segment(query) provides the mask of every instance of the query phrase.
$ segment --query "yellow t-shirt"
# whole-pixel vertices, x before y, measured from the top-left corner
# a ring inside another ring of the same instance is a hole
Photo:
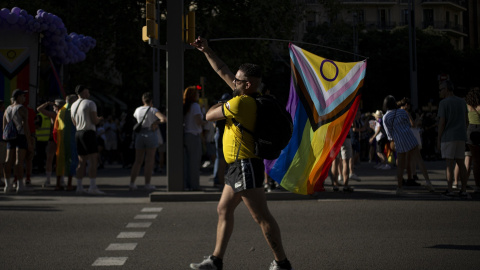
[[[468,116],[469,124],[479,125],[480,123],[480,119],[479,112],[475,111],[468,111]]]
[[[232,98],[222,106],[223,113],[226,118],[226,123],[223,138],[223,151],[226,162],[230,164],[237,160],[237,153],[238,155],[238,160],[252,158],[256,158],[255,153],[254,140],[252,135],[246,131],[242,131],[233,123],[232,118],[234,118],[237,122],[241,123],[243,127],[253,132],[255,126],[257,105],[256,107],[255,99],[247,95],[243,95]]]

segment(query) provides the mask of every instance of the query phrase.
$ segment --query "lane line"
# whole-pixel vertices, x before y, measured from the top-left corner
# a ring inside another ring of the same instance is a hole
[[[145,234],[145,232],[120,232],[120,234],[116,237],[119,238],[143,238]]]
[[[149,228],[151,226],[152,222],[131,222],[126,225],[126,228]]]
[[[143,212],[160,212],[164,209],[161,207],[147,207],[145,208],[144,208],[140,211]]]
[[[133,218],[136,219],[156,219],[158,215],[159,214],[139,214],[141,215],[137,215]]]
[[[138,243],[111,243],[106,249],[106,250],[111,251],[129,250],[133,250],[136,248],[137,244]]]
[[[129,257],[100,257],[91,265],[94,266],[123,266],[128,258]]]

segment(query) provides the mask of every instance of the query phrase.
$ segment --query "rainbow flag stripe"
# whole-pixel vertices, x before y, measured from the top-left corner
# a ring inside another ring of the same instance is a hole
[[[324,191],[323,185],[332,162],[339,152],[352,124],[361,99],[360,89],[363,85],[366,69],[366,61],[345,63],[329,60],[313,54],[290,43],[291,73],[291,78],[289,99],[286,108],[292,117],[294,126],[291,140],[278,159],[274,160],[265,160],[265,168],[267,173],[284,188],[292,192],[300,194],[312,194],[319,191]]]
[[[66,103],[60,110],[57,115],[54,126],[54,138],[57,144],[57,148],[56,153],[57,156],[56,161],[56,175],[59,176],[73,176],[76,174],[76,170],[78,163],[78,156],[76,148],[75,137],[76,129],[71,119],[71,104]]]

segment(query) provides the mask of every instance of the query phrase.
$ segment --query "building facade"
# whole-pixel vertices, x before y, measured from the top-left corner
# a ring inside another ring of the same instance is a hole
[[[347,23],[358,26],[358,29],[363,31],[386,30],[391,30],[397,27],[408,25],[409,21],[409,9],[414,15],[414,23],[416,28],[421,29],[425,29],[430,28],[444,33],[449,37],[452,44],[457,50],[464,50],[466,46],[473,48],[479,48],[479,43],[480,30],[478,22],[478,16],[480,12],[478,8],[479,1],[475,0],[455,0],[451,1],[441,0],[341,0],[337,1],[303,0],[305,7],[305,19],[300,23],[296,38],[302,38],[308,27],[310,27],[334,20],[342,20]]]

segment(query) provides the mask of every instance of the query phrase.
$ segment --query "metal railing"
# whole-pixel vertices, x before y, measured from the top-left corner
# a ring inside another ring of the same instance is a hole
[[[447,30],[451,30],[464,33],[464,29],[463,25],[450,22],[442,21],[423,21],[422,24],[423,29],[427,28],[430,26],[431,26],[435,29]]]

